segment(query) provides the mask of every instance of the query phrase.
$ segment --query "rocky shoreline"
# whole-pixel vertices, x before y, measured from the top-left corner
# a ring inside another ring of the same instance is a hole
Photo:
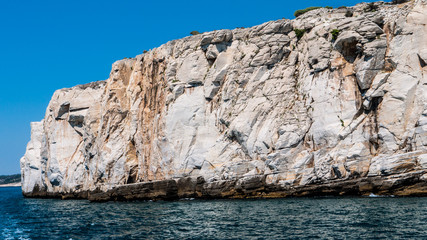
[[[25,197],[34,198],[86,199],[92,202],[121,201],[148,200],[175,200],[188,198],[203,199],[246,199],[269,198],[304,197],[327,196],[368,196],[372,194],[380,196],[413,197],[427,196],[427,182],[423,175],[427,172],[423,170],[398,175],[386,176],[366,177],[354,179],[342,180],[338,180],[325,183],[321,182],[295,188],[290,186],[286,187],[280,187],[276,185],[270,185],[265,182],[266,176],[254,176],[250,178],[231,181],[221,181],[206,183],[202,177],[196,178],[183,178],[176,180],[168,180],[143,183],[139,183],[117,186],[107,191],[96,190],[73,193],[49,193],[45,191],[35,191],[30,194],[24,194]]]

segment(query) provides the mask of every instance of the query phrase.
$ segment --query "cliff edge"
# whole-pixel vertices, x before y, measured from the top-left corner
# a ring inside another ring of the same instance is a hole
[[[91,200],[172,199],[181,197],[228,198],[361,194],[426,195],[427,189],[427,0],[416,0],[401,4],[379,3],[358,5],[346,8],[313,10],[293,20],[277,20],[247,29],[219,30],[172,41],[141,55],[114,63],[108,80],[55,91],[42,122],[32,123],[32,132],[25,156],[21,160],[23,194],[28,197],[87,198]]]

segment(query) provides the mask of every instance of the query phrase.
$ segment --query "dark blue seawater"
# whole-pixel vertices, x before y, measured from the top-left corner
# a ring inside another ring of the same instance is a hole
[[[168,202],[123,202],[91,203],[85,200],[64,200],[24,199],[19,188],[0,188],[0,239],[427,239],[427,198],[304,198],[261,200],[214,200],[204,201],[200,200]]]

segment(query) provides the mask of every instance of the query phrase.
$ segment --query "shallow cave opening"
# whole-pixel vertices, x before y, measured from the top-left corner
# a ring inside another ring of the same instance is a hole
[[[77,127],[79,128],[83,127],[84,120],[84,116],[80,115],[71,115],[68,120],[68,121],[73,128]]]
[[[381,29],[384,29],[385,24],[383,20],[375,22]]]
[[[345,12],[345,17],[353,17],[354,13],[352,9],[347,9],[346,14]]]
[[[137,182],[137,178],[136,174],[137,175],[135,171],[132,169],[129,173],[128,180],[127,178],[126,184],[130,184],[135,183]]]
[[[347,43],[345,43],[343,49],[341,53],[347,62],[352,63],[355,61],[359,54],[359,50],[357,46],[358,41],[357,40]]]
[[[365,114],[370,114],[372,112],[376,113],[377,110],[383,99],[382,97],[376,97],[372,98],[369,109],[365,109],[364,110],[362,106],[361,110],[362,108]]]
[[[210,67],[212,67],[216,60],[217,59],[207,59],[209,66]]]
[[[62,104],[61,105],[58,111],[57,115],[56,120],[60,120],[62,116],[70,111],[70,103],[67,102]]]
[[[377,111],[378,108],[383,99],[382,97],[374,97],[373,99],[372,97],[371,104],[371,111]]]

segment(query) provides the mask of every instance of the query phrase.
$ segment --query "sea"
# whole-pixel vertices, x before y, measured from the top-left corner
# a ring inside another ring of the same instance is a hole
[[[24,199],[19,187],[0,188],[0,239],[121,239],[427,239],[427,198],[404,198],[375,196],[367,197],[324,197],[245,200],[203,200],[185,199],[178,201],[147,201],[92,203],[86,200]]]

